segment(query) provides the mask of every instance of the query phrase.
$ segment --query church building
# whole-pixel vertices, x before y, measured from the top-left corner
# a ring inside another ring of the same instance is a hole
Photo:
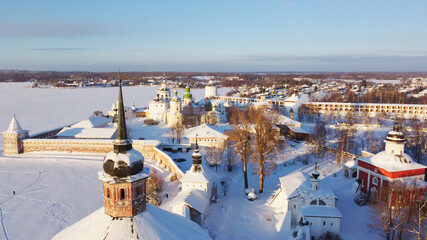
[[[205,171],[202,165],[202,156],[199,151],[198,147],[197,138],[196,140],[195,150],[192,155],[193,163],[191,169],[186,172],[184,176],[180,179],[181,183],[181,191],[174,199],[171,204],[172,212],[183,216],[190,219],[196,223],[201,224],[206,216],[209,208],[212,191],[212,175],[208,172]]]
[[[283,216],[279,221],[276,227],[278,231],[289,229],[295,229],[296,232],[303,232],[316,239],[327,232],[339,234],[340,230],[340,223],[342,216],[336,207],[337,198],[332,190],[320,186],[320,175],[318,171],[317,162],[311,175],[301,172],[296,172],[279,178],[281,187],[276,194],[275,198],[270,202],[270,206],[280,209],[284,212]]]
[[[149,103],[149,105],[148,114],[151,119],[163,122],[167,122],[167,118],[166,111],[170,109],[171,92],[168,86],[167,85],[165,78],[160,88],[158,89],[157,94],[154,100]]]
[[[371,194],[371,196],[382,192],[383,188],[387,188],[390,183],[394,181],[417,180],[425,180],[425,173],[427,166],[414,162],[408,154],[404,153],[405,137],[399,128],[398,122],[396,122],[394,128],[387,135],[385,142],[385,150],[378,153],[372,156],[359,158],[357,162],[357,174],[359,183],[359,187],[362,192]]]

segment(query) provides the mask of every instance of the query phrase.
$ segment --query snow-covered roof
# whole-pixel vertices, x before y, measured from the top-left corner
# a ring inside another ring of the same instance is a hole
[[[60,232],[51,239],[56,240],[94,239],[115,240],[119,239],[134,240],[141,239],[160,240],[166,239],[171,240],[178,240],[185,239],[198,240],[211,239],[207,232],[201,228],[198,224],[190,220],[176,214],[171,213],[151,205],[147,204],[146,210],[132,218],[114,218],[106,214],[104,208],[99,209],[88,216]]]
[[[390,172],[394,172],[427,168],[427,166],[414,162],[408,154],[404,153],[403,154],[402,158],[396,155],[389,153],[385,151],[382,151],[371,157],[363,157],[359,158],[359,160],[384,169]]]
[[[180,178],[181,183],[208,183],[212,181],[212,175],[209,173],[211,172],[205,172],[202,166],[200,171],[194,171],[194,166],[192,166],[184,175],[181,179]]]
[[[342,216],[340,212],[339,212],[337,208],[330,206],[307,205],[300,208],[300,212],[303,217],[324,217],[341,218]]]
[[[272,105],[272,104],[266,101],[260,101],[256,102],[253,102],[252,105],[257,107],[260,106],[264,106],[271,107]]]
[[[343,163],[344,166],[350,169],[356,169],[357,167],[357,159],[356,161],[354,160],[348,160],[347,162]]]
[[[26,130],[22,129],[22,128],[17,120],[15,116],[14,115],[9,126],[6,132],[13,133],[19,133],[26,132]]]
[[[111,122],[111,119],[101,116],[95,116],[81,121],[75,124],[71,125],[71,128],[94,128],[102,126],[107,124]]]
[[[64,127],[56,136],[60,138],[81,138],[100,139],[111,139],[115,138],[117,130],[117,128],[80,128]]]
[[[298,101],[299,98],[297,94],[293,94],[293,95],[285,99],[286,102],[294,102]]]
[[[199,139],[200,138],[226,138],[228,137],[224,134],[223,134],[221,130],[211,125],[205,123],[205,124],[200,125],[192,128],[187,129],[184,134],[184,137],[191,138],[195,138],[197,133]]]
[[[300,133],[309,134],[307,131],[302,128],[294,126],[288,126],[288,128],[292,130],[294,132]]]
[[[310,181],[311,181],[310,175],[306,173],[300,172],[294,172],[296,173],[289,174],[283,177],[279,178],[281,185],[282,190],[285,198],[292,198],[299,195],[302,196],[310,195],[323,196],[335,196],[333,191],[325,187],[320,186],[320,188],[316,190],[311,189]]]
[[[301,123],[292,119],[281,114],[277,114],[278,118],[277,116],[277,124],[282,125],[286,125],[301,126]]]
[[[173,200],[171,206],[184,202],[196,210],[200,213],[204,213],[204,212],[206,208],[209,204],[209,199],[207,193],[207,192],[199,190],[194,189],[190,191],[182,191],[179,193],[177,195]]]

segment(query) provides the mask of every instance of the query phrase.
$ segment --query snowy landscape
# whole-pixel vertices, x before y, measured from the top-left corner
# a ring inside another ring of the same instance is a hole
[[[0,156],[0,212],[3,234],[0,234],[0,239],[49,239],[62,230],[103,206],[101,182],[96,175],[102,168],[103,154],[63,153],[28,153],[12,156]],[[371,223],[369,206],[357,206],[353,200],[355,193],[355,179],[343,177],[342,168],[337,165],[331,155],[324,158],[318,158],[313,155],[308,156],[308,164],[304,164],[301,160],[309,151],[310,146],[303,142],[290,142],[276,157],[277,168],[266,178],[264,192],[254,201],[247,201],[245,194],[240,160],[235,163],[232,173],[227,171],[225,165],[221,165],[217,172],[203,160],[204,169],[213,174],[217,180],[226,180],[218,188],[217,201],[211,204],[208,216],[202,226],[213,239],[286,239],[293,233],[288,229],[278,229],[277,224],[284,213],[270,205],[271,199],[280,186],[278,179],[291,173],[300,172],[311,174],[314,169],[314,162],[318,163],[321,182],[320,186],[332,189],[338,198],[336,207],[342,213],[341,228],[341,238],[346,239],[383,239],[380,230],[374,230],[367,225]],[[28,89],[26,83],[1,83],[2,102],[7,102],[2,111],[0,124],[6,130],[11,118],[16,113],[23,128],[36,132],[46,130],[84,119],[97,110],[107,111],[117,98],[117,88],[65,89]],[[142,138],[164,140],[168,130],[167,125],[161,124],[157,127],[144,126],[143,121],[138,119],[128,119],[128,127],[132,139]],[[126,87],[124,101],[126,105],[146,106],[155,95],[156,87]],[[162,208],[170,211],[169,201],[178,194],[178,181],[170,181],[170,173],[155,162],[145,159],[145,166],[151,169],[156,169],[166,181],[164,190]],[[191,152],[185,153],[168,153],[173,158],[183,158],[187,160],[176,164],[185,172],[191,168]],[[258,188],[258,176],[255,172],[253,164],[249,164],[248,174],[250,188]],[[192,92],[197,100],[203,97],[203,89],[194,89]],[[384,137],[389,128],[385,128],[379,134]],[[224,94],[227,89],[220,89]],[[206,154],[202,147],[201,154]]]

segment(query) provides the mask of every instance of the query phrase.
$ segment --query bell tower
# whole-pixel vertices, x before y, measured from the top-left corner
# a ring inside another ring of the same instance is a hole
[[[311,189],[314,190],[318,190],[319,188],[319,182],[320,180],[318,178],[320,175],[318,171],[317,172],[318,167],[317,162],[316,162],[313,173],[312,172],[311,181]]]
[[[104,158],[103,167],[103,171],[98,172],[99,179],[103,182],[103,189],[105,213],[113,217],[132,217],[146,210],[146,181],[149,175],[148,171],[144,171],[144,159],[141,153],[133,149],[131,140],[127,137],[127,133],[122,93],[122,81],[120,77],[119,90],[119,94],[117,107],[118,111],[117,128],[117,139],[113,141],[114,148]]]

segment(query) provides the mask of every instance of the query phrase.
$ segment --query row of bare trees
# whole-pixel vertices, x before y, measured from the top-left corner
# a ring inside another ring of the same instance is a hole
[[[415,181],[408,181],[402,182],[392,182],[388,187],[383,189],[380,195],[370,201],[370,206],[373,211],[373,216],[374,223],[369,225],[371,228],[381,230],[383,231],[387,240],[397,240],[408,239],[427,240],[427,206],[426,187],[422,185],[421,186]]]
[[[264,181],[270,170],[275,168],[274,156],[281,146],[279,143],[279,130],[275,125],[277,118],[277,113],[273,110],[262,108],[257,108],[249,107],[243,110],[234,107],[230,116],[230,121],[234,129],[229,135],[229,141],[232,143],[235,153],[239,155],[243,163],[243,168],[244,186],[246,190],[249,187],[247,171],[248,171],[248,162],[251,161],[257,164],[257,171],[259,175],[259,192],[263,193]]]

